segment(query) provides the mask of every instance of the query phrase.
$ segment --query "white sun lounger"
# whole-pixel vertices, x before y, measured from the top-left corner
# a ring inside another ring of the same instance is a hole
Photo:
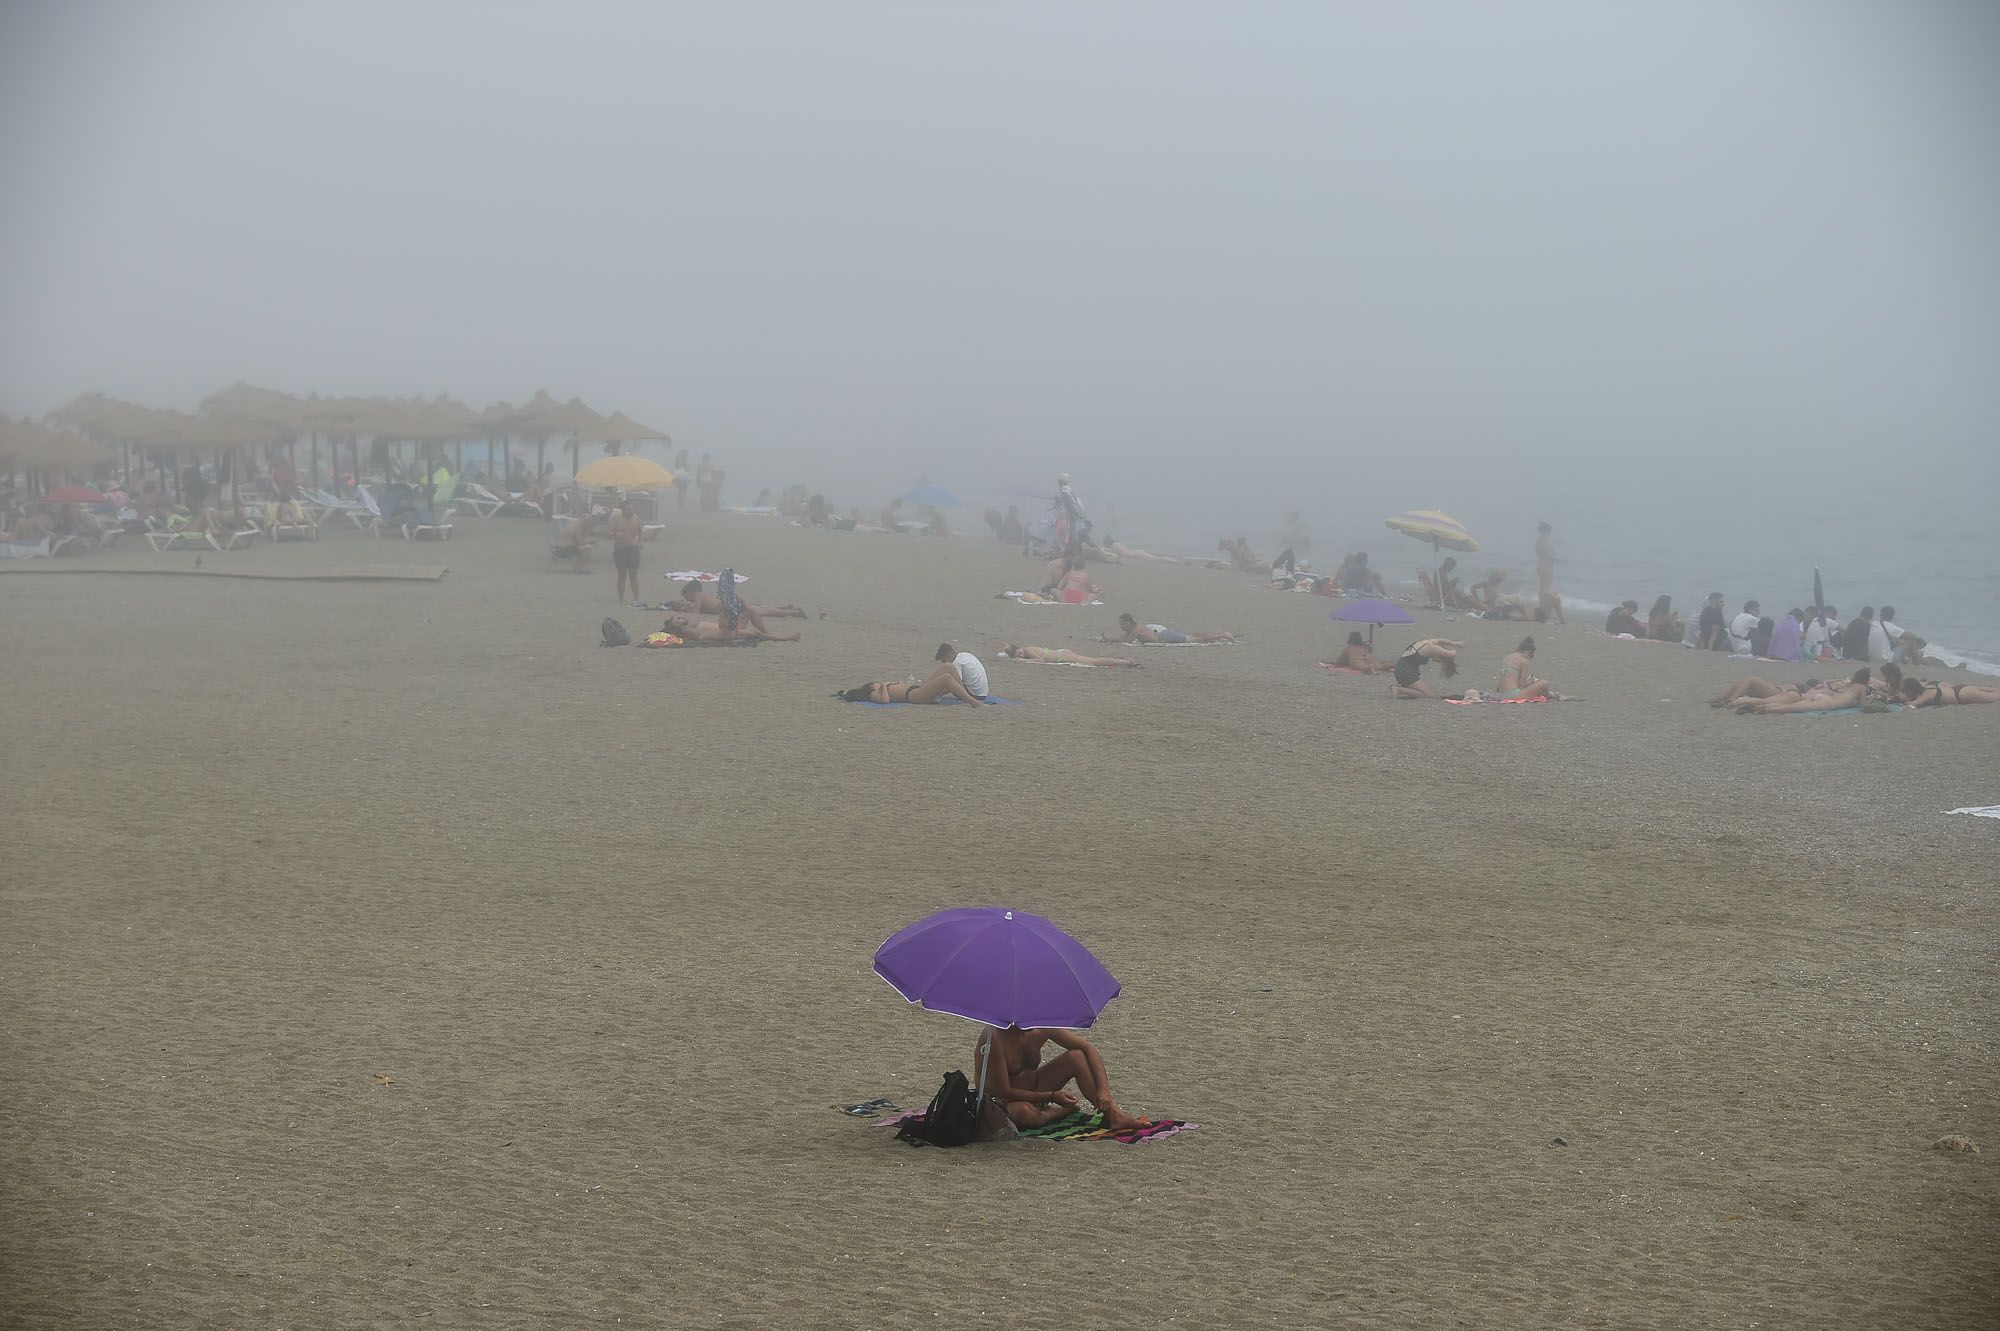
[[[464,486],[463,491],[454,498],[451,505],[452,509],[466,508],[482,519],[491,518],[510,502],[485,487],[475,483],[469,483]]]

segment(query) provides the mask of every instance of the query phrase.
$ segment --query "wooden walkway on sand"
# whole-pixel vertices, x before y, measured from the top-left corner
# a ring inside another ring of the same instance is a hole
[[[0,561],[0,574],[11,573],[36,576],[75,574],[202,577],[316,582],[441,581],[448,571],[447,566],[421,565],[360,565],[312,571],[263,571],[216,568],[166,567],[161,568],[54,565],[45,561]]]

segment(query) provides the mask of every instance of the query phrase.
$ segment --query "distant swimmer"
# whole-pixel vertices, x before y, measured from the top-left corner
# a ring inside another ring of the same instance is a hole
[[[1141,664],[1137,661],[1121,658],[1101,658],[1084,656],[1066,648],[1055,649],[1021,644],[1002,644],[999,650],[1002,656],[1035,663],[1062,664],[1101,667],[1119,667],[1136,668]]]
[[[1402,699],[1429,699],[1437,696],[1421,677],[1424,666],[1431,661],[1439,662],[1447,679],[1457,674],[1456,652],[1464,647],[1463,642],[1434,638],[1420,640],[1409,645],[1393,664],[1392,697]]]
[[[1108,642],[1171,645],[1213,643],[1234,643],[1240,639],[1234,632],[1204,633],[1182,631],[1158,624],[1138,624],[1131,614],[1120,614],[1119,619],[1122,635],[1116,638],[1102,637],[1100,641]]]

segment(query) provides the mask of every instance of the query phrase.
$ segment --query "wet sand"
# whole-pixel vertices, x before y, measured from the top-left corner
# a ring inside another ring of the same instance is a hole
[[[204,559],[228,569],[447,563],[437,584],[0,575],[3,1064],[0,1323],[10,1326],[916,1326],[1025,1319],[1077,1326],[1990,1327],[2000,1306],[2000,1108],[1993,907],[2000,824],[1941,812],[2000,799],[2000,706],[1886,717],[1736,718],[1703,705],[1744,663],[1541,627],[1538,670],[1588,701],[1540,708],[1389,703],[1385,683],[1315,670],[1342,640],[1321,599],[1272,593],[1220,570],[1106,568],[1103,609],[1029,609],[992,598],[1037,567],[993,543],[799,531],[776,521],[678,514],[645,567],[737,565],[752,597],[820,609],[801,645],[667,653],[597,648],[599,618],[652,626],[611,598],[612,575],[552,572],[537,524],[463,519],[448,546],[377,542],[353,533]],[[919,914],[950,904],[1009,904],[1050,915],[1092,946],[1126,986],[1096,1031],[1125,1104],[1203,1125],[1166,1143],[912,1150],[829,1106],[883,1095],[916,1107],[971,1053],[972,1025],[910,1008],[868,970],[872,947]],[[1138,649],[1138,672],[1035,667],[994,659],[1003,637],[1082,649],[1123,610],[1185,628],[1246,630],[1242,647]],[[924,669],[942,638],[977,651],[1011,708],[864,709],[830,701],[834,689]],[[1467,639],[1468,682],[1486,687],[1520,629],[1418,614],[1420,631]],[[136,546],[88,557],[102,566],[193,562]],[[1375,561],[1414,568],[1417,548],[1383,534]],[[1980,1156],[1929,1149],[1946,1132],[1981,1141]]]

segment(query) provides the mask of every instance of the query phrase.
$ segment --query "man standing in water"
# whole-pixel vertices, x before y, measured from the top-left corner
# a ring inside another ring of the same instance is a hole
[[[1538,536],[1536,544],[1536,556],[1539,585],[1539,607],[1545,620],[1559,624],[1566,623],[1561,602],[1555,591],[1554,581],[1557,556],[1551,540],[1552,525],[1544,521],[1538,524]]]
[[[613,544],[613,557],[617,586],[617,597],[622,604],[626,599],[625,589],[629,578],[631,602],[636,605],[643,604],[639,589],[639,572],[643,526],[637,514],[634,502],[628,498],[612,516],[609,523]]]

